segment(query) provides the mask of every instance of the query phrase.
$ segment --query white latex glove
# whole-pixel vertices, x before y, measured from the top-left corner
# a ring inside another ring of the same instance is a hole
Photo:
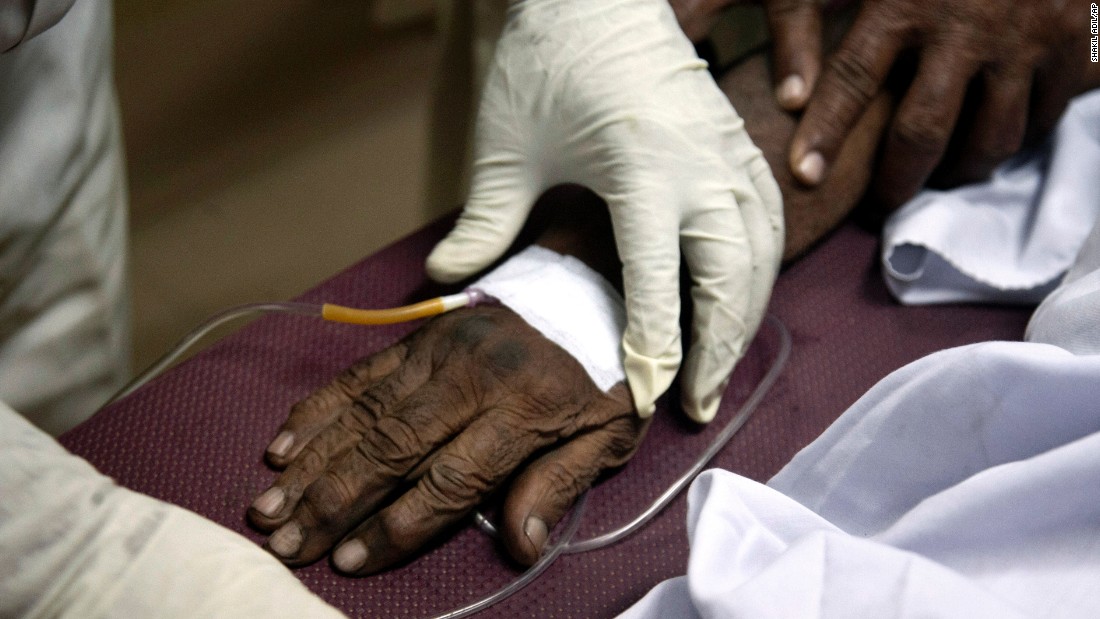
[[[0,402],[0,617],[71,617],[75,618],[146,617],[171,618],[211,617],[276,619],[335,618],[344,616],[307,590],[289,570],[266,552],[239,535],[189,511],[118,486],[81,459],[71,455],[41,431]]]
[[[779,266],[783,234],[781,195],[764,158],[745,132],[742,123],[681,31],[666,0],[517,0],[512,4],[485,87],[478,116],[471,194],[455,229],[433,251],[426,264],[431,277],[449,283],[478,272],[499,257],[514,240],[539,194],[555,185],[569,181],[588,186],[608,203],[623,271],[628,322],[622,342],[627,379],[639,414],[652,415],[655,399],[668,389],[681,363],[679,271],[682,250],[693,280],[693,338],[682,381],[684,410],[698,422],[713,419],[730,372],[759,326]]]

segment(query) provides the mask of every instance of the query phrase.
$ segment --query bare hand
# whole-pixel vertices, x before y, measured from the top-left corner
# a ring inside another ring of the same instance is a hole
[[[775,95],[782,108],[792,111],[801,109],[805,104],[820,72],[822,40],[822,2],[818,0],[757,0],[765,9],[773,41],[774,53],[774,80],[777,85]],[[681,28],[691,41],[698,43],[709,34],[725,9],[744,0],[669,0]]]
[[[258,497],[249,510],[250,521],[263,530],[274,531],[266,546],[279,558],[292,566],[314,562],[336,547],[332,559],[339,570],[356,575],[371,574],[410,556],[435,536],[465,516],[520,468],[504,503],[502,534],[507,551],[520,563],[532,564],[540,554],[548,531],[603,470],[623,464],[635,451],[648,425],[633,410],[628,390],[620,383],[607,395],[595,386],[579,363],[505,307],[485,306],[444,314],[392,347],[358,363],[295,407],[266,453],[271,464],[284,470],[273,486]]]
[[[902,56],[915,50],[917,69],[885,138],[873,193],[886,207],[896,207],[916,193],[942,158],[955,130],[967,93],[975,95],[977,106],[972,125],[961,139],[960,159],[952,176],[958,181],[985,177],[995,165],[1018,151],[1028,134],[1041,137],[1053,127],[1070,98],[1098,84],[1097,66],[1088,62],[1089,1],[1009,0],[933,0],[925,3],[905,0],[866,0],[839,49],[833,54],[813,94],[792,143],[789,164],[798,180],[814,186],[827,175],[844,140]]]
[[[723,10],[732,4],[734,0],[668,0],[675,13],[677,20],[686,36],[694,43],[698,43],[708,35],[718,20]]]
[[[853,128],[840,150],[830,176],[816,187],[807,187],[794,179],[785,164],[788,146],[797,124],[797,118],[780,108],[769,87],[769,62],[766,54],[758,53],[743,59],[718,81],[720,87],[744,119],[747,132],[769,162],[783,196],[785,228],[784,260],[789,261],[802,255],[827,233],[835,228],[857,205],[869,185],[878,138],[887,124],[892,110],[889,97],[884,95],[877,98],[869,105],[865,114]]]

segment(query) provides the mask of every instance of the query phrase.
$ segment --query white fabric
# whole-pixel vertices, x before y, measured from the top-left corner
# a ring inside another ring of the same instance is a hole
[[[344,616],[308,591],[283,565],[250,541],[195,514],[117,486],[4,405],[0,407],[0,617],[117,618],[147,617],[170,618],[215,617],[273,619],[327,618]]]
[[[1053,344],[1075,353],[1095,355],[1100,354],[1100,221],[1094,227],[1072,266],[1057,289],[1045,299],[1033,315],[1027,329],[1026,340]]]
[[[513,241],[537,197],[546,189],[568,181],[588,186],[608,202],[623,272],[628,321],[622,341],[625,371],[638,412],[651,415],[655,400],[669,387],[681,364],[679,279],[681,251],[693,277],[693,336],[683,372],[684,411],[701,422],[713,418],[729,374],[759,326],[778,269],[783,237],[781,196],[765,159],[749,138],[742,123],[680,29],[667,0],[517,0],[512,2],[482,97],[477,123],[470,196],[454,231],[436,247],[426,262],[431,276],[442,281],[458,281],[493,263]]]
[[[0,398],[51,433],[60,433],[87,417],[124,381],[128,373],[129,350],[126,257],[126,201],[120,133],[111,66],[111,6],[108,0],[82,0],[55,26],[0,57]],[[35,19],[56,2],[33,2]],[[26,3],[0,0],[6,14]]]
[[[623,616],[632,617],[1100,617],[1100,358],[1100,226],[1096,224],[1060,287],[1042,303],[1029,324],[1028,343],[991,342],[942,351],[903,367],[876,385],[764,486],[728,472],[708,471],[693,484],[689,498],[689,534],[692,551],[687,575],[659,585]]]
[[[57,23],[73,4],[75,0],[0,0],[0,52],[10,51],[23,42],[31,39]]]
[[[568,352],[583,366],[594,383],[605,392],[626,378],[618,348],[626,322],[625,308],[621,295],[600,275],[579,260],[538,246],[530,246],[514,256],[471,286],[486,292],[520,315],[525,321]]]
[[[981,301],[1036,304],[1052,290],[1071,263],[1100,213],[1100,89],[1074,99],[1048,145],[1040,151],[1022,154],[999,167],[990,181],[947,191],[925,190],[890,218],[884,231],[883,256],[885,280],[896,297],[905,304]]]
[[[687,578],[656,588],[624,617],[664,617],[662,609],[679,608],[678,617],[1100,617],[1100,413],[1100,356],[1076,356],[1050,345],[1026,343],[987,343],[940,352],[900,369],[877,385],[765,486],[726,472],[709,471],[692,486],[688,524],[692,549]]]

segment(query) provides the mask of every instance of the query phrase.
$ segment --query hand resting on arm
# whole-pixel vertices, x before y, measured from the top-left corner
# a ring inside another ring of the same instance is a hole
[[[489,493],[508,484],[501,535],[511,557],[526,565],[537,560],[549,531],[601,472],[624,464],[638,447],[647,424],[634,412],[626,386],[620,383],[606,394],[598,389],[577,361],[503,306],[459,310],[432,320],[397,344],[358,363],[294,407],[266,453],[270,463],[283,471],[272,487],[259,494],[248,515],[259,529],[274,532],[267,545],[275,555],[290,565],[310,564],[332,551],[336,568],[353,576],[372,573],[411,557],[431,540],[468,515]],[[885,121],[885,104],[873,106],[840,154],[834,173],[816,189],[801,188],[785,170],[785,148],[796,121],[778,107],[769,86],[767,59],[761,54],[737,66],[720,84],[746,120],[748,130],[777,173],[786,203],[788,259],[803,252],[852,210],[868,181],[874,135]],[[539,245],[577,257],[614,282],[621,267],[613,254],[605,208],[593,198],[564,192],[578,201],[570,208],[552,209],[566,215],[540,237]]]

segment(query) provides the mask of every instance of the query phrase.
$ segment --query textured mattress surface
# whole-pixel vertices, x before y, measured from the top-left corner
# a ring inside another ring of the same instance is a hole
[[[274,316],[260,319],[61,437],[64,445],[128,487],[186,507],[261,543],[263,537],[245,522],[245,508],[276,476],[262,461],[262,452],[292,405],[355,360],[396,341],[416,324],[368,328],[333,324],[306,317]],[[1021,338],[1028,311],[990,307],[905,308],[893,303],[879,277],[874,236],[847,225],[779,277],[770,310],[790,331],[794,345],[787,367],[751,420],[711,464],[765,481],[882,376],[905,364],[938,349],[986,340]],[[619,613],[662,579],[683,574],[686,568],[685,499],[681,496],[640,532],[614,546],[586,554],[562,556],[535,584],[478,616],[603,617]],[[469,526],[407,564],[380,575],[356,580],[337,575],[325,560],[295,572],[315,592],[353,617],[425,617],[468,603],[503,586],[520,573],[486,535]],[[775,356],[778,339],[766,327],[733,377],[717,421],[703,429],[692,426],[664,402],[639,454],[619,473],[592,490],[578,540],[620,525],[655,498],[688,464],[746,398]],[[422,273],[423,258],[450,224],[443,221],[402,240],[307,292],[301,299],[373,308],[397,305],[432,295]]]

